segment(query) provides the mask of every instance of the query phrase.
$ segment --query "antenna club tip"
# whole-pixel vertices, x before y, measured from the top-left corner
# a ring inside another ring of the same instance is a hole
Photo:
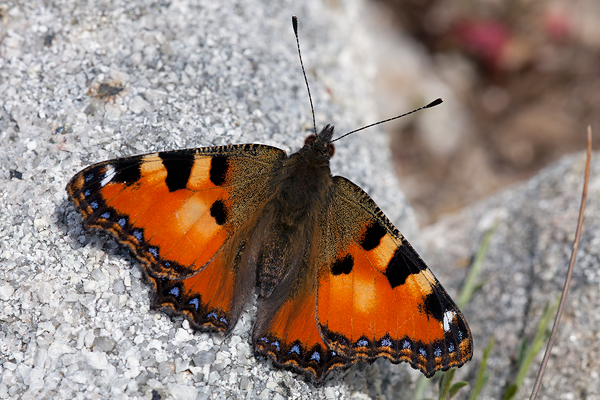
[[[423,108],[430,108],[436,106],[440,104],[444,101],[442,98],[438,98],[427,105]]]
[[[293,28],[295,33],[297,33],[298,29],[298,20],[296,16],[297,15],[292,15],[292,22]]]

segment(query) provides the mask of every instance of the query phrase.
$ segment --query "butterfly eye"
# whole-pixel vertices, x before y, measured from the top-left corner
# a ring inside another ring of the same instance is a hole
[[[327,151],[329,158],[333,157],[333,156],[335,152],[335,146],[331,143],[330,142],[327,146]]]
[[[310,134],[312,135],[307,136],[305,140],[304,145],[307,145],[315,141],[316,139],[316,135],[314,134]]]

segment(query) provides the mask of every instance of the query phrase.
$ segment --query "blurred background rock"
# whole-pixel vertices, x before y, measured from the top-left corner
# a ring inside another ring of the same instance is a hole
[[[442,213],[454,211],[507,185],[525,179],[566,153],[584,150],[587,124],[595,128],[595,140],[599,139],[600,67],[600,2],[593,0],[570,2],[565,0],[515,1],[374,0],[369,17],[378,48],[376,97],[381,118],[385,118],[424,104],[438,96],[447,100],[443,105],[413,117],[386,124],[383,128],[391,135],[393,152],[400,183],[423,224],[433,223]]]

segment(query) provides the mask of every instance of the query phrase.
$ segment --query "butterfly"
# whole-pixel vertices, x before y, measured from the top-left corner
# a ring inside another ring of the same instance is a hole
[[[472,337],[464,316],[419,255],[388,219],[366,192],[343,176],[332,176],[329,164],[334,152],[332,141],[334,128],[328,124],[319,132],[308,137],[300,151],[290,155],[278,148],[260,144],[243,144],[160,152],[100,162],[77,173],[66,186],[67,194],[83,217],[84,225],[109,233],[131,250],[140,261],[154,292],[153,307],[185,316],[194,329],[231,332],[254,291],[258,291],[258,308],[251,339],[256,353],[271,358],[276,365],[293,369],[308,376],[313,383],[320,384],[331,370],[345,368],[359,361],[371,362],[382,356],[394,363],[407,362],[430,378],[436,371],[461,366],[472,358]]]

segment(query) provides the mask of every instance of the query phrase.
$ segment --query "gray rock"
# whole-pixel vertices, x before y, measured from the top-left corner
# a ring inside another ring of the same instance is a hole
[[[446,218],[422,232],[427,248],[425,258],[445,286],[456,289],[465,277],[466,269],[456,266],[476,253],[487,230],[496,224],[480,280],[483,284],[482,288],[463,309],[473,331],[475,343],[475,360],[464,366],[456,376],[465,379],[473,379],[484,348],[492,337],[496,341],[489,360],[490,380],[480,399],[501,399],[505,385],[514,381],[517,371],[516,359],[521,340],[533,338],[545,306],[553,303],[561,292],[567,269],[576,227],[581,197],[585,159],[583,153],[565,157],[527,182],[506,190]],[[545,374],[540,398],[600,398],[600,390],[596,382],[600,368],[600,344],[598,333],[600,317],[597,312],[600,302],[598,262],[600,253],[600,207],[595,199],[600,198],[600,161],[593,159],[584,225],[578,256],[565,309],[548,369]],[[528,373],[518,398],[529,397],[545,347],[538,355]]]
[[[192,359],[196,367],[197,366],[202,366],[208,364],[212,364],[215,360],[216,356],[214,352],[203,351],[199,351]]]
[[[100,337],[96,337],[93,342],[92,346],[95,350],[103,352],[108,352],[112,351],[115,347],[117,342],[113,339],[112,338]]]

